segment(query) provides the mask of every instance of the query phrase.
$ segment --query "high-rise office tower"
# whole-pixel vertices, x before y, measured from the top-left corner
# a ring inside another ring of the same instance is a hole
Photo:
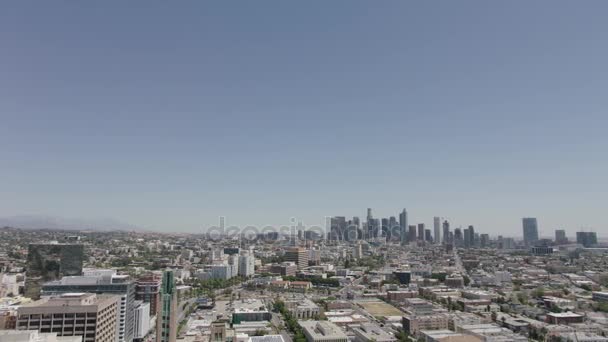
[[[350,225],[348,233],[349,241],[359,240],[362,239],[361,225],[359,217],[355,216],[352,220],[352,224]]]
[[[176,342],[177,332],[177,294],[173,271],[164,271],[161,288],[161,308],[157,316],[156,331],[156,342]]]
[[[476,242],[476,234],[473,225],[469,225],[468,230],[469,228],[469,247],[474,247],[477,245]],[[479,238],[477,234],[477,239],[479,239]]]
[[[59,280],[49,282],[42,284],[41,294],[44,296],[52,296],[70,293],[85,293],[108,294],[120,296],[118,316],[117,316],[118,342],[128,342],[132,341],[134,334],[134,319],[135,283],[129,275],[117,275],[115,270],[97,269],[85,270],[84,269],[83,276],[72,276],[64,277]]]
[[[441,243],[441,221],[440,217],[434,217],[433,221],[434,223],[434,242],[438,244],[439,243]]]
[[[373,237],[373,222],[372,209],[370,208],[367,209],[366,224],[367,222],[366,232],[365,236],[366,240],[371,240]]]
[[[473,239],[471,230],[469,228],[465,228],[463,231],[463,244],[464,248],[471,248],[472,246],[471,242]]]
[[[335,216],[337,217],[333,217],[330,219],[331,225],[330,233],[331,240],[340,240],[340,241],[344,240],[346,229],[347,226],[345,217],[339,216]]]
[[[454,233],[454,246],[458,247],[462,247],[464,243],[463,235],[462,230],[461,228],[455,228]]]
[[[481,234],[480,237],[480,245],[483,249],[484,248],[489,246],[490,239],[489,238],[489,234]]]
[[[40,287],[44,282],[56,280],[60,279],[64,276],[76,276],[82,274],[84,255],[84,249],[82,244],[67,244],[51,243],[49,244],[30,244],[28,251],[25,285],[25,296],[34,299],[40,298]]]
[[[408,242],[413,242],[417,240],[416,227],[415,225],[409,225],[408,227],[409,231],[408,238]]]
[[[398,224],[395,216],[390,216],[389,219],[389,230],[390,240],[393,241],[396,239],[400,236],[399,234],[400,228]]]
[[[418,237],[417,235],[418,240],[424,240],[425,238],[425,227],[424,223],[419,223],[418,226]]]
[[[432,234],[430,229],[425,229],[425,236],[424,234],[425,240],[426,242],[431,243],[433,242]]]
[[[381,228],[379,236],[381,236],[383,240],[388,240],[390,234],[389,229],[389,219],[387,218],[382,218],[381,221]]]
[[[523,234],[524,242],[526,246],[531,246],[535,244],[539,240],[539,236],[537,220],[536,218],[522,218],[523,230]]]
[[[407,212],[405,208],[404,208],[402,212],[399,215],[400,235],[400,240],[402,245],[407,243],[408,239],[407,234],[408,225],[407,218]]]
[[[446,220],[444,220],[443,225],[443,243],[446,244],[452,243],[453,242],[449,240],[450,233],[450,229],[449,222]]]
[[[67,293],[57,297],[48,297],[23,305],[18,308],[17,330],[36,330],[43,333],[55,333],[59,336],[81,336],[83,342],[115,342],[117,338],[116,320],[119,302],[119,296],[109,295],[100,295],[85,293]]]
[[[585,247],[591,247],[597,244],[598,243],[597,238],[597,234],[594,232],[587,232],[581,231],[576,233],[577,244],[581,244]]]
[[[372,219],[372,238],[377,238],[379,235],[381,230],[380,223],[380,219]]]
[[[308,267],[308,253],[306,249],[299,247],[291,248],[286,249],[284,255],[285,261],[293,262],[297,265],[298,269],[302,269]]]
[[[560,230],[555,230],[555,242],[558,244],[564,244],[568,242],[568,240],[566,236],[566,231],[562,229],[558,229]]]

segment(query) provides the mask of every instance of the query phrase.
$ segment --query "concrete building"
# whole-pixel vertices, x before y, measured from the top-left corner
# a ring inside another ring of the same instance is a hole
[[[283,335],[267,335],[263,336],[253,336],[248,338],[247,342],[285,342],[285,341],[282,336]]]
[[[151,317],[156,315],[160,305],[160,295],[161,280],[162,276],[160,274],[150,273],[136,280],[135,285],[135,296],[136,300],[139,300],[150,304],[149,308]]]
[[[25,296],[29,298],[36,299],[40,298],[40,287],[45,282],[61,279],[64,276],[76,276],[82,274],[84,255],[84,249],[82,244],[68,244],[51,243],[47,244],[29,244],[26,270],[25,289]]]
[[[59,336],[82,336],[84,342],[113,342],[117,340],[118,332],[116,320],[120,297],[113,295],[101,295],[81,293],[71,293],[52,298],[46,298],[21,306],[18,310],[17,330],[37,330],[43,333],[55,333]]]
[[[240,263],[239,259],[240,255],[229,255],[228,258],[227,262],[229,267],[227,270],[227,277],[229,277],[225,279],[230,279],[239,275],[239,263]]]
[[[233,265],[225,264],[222,264],[218,265],[212,265],[210,275],[212,279],[220,279],[227,280],[232,278],[233,276]]]
[[[559,313],[549,312],[546,316],[546,322],[550,324],[557,324],[566,325],[574,323],[584,323],[584,315],[578,314],[571,312],[563,312]]]
[[[232,315],[232,324],[240,324],[243,322],[270,321],[272,316],[270,312],[262,301],[258,299],[245,299],[234,303],[234,311]]]
[[[3,273],[2,274],[0,270],[0,297],[11,297],[19,294],[20,280],[19,282],[20,274],[15,273],[13,274],[7,273]]]
[[[456,331],[465,334],[472,335],[479,338],[483,341],[492,342],[527,342],[528,338],[522,335],[516,334],[510,330],[505,328],[500,327],[495,324],[486,323],[488,324],[484,324],[464,325],[459,327]]]
[[[405,305],[408,311],[414,314],[419,315],[425,315],[433,313],[434,307],[432,303],[426,300],[419,298],[411,298],[405,300]]]
[[[253,256],[247,255],[242,255],[244,256],[239,256],[239,263],[238,274],[239,276],[247,278],[253,276],[255,272],[255,259]]]
[[[480,338],[472,335],[468,335],[460,333],[455,332],[451,330],[424,330],[419,332],[420,339],[425,342],[482,342],[484,341]]]
[[[290,248],[286,249],[284,257],[286,261],[294,262],[297,265],[298,269],[302,269],[308,267],[308,254],[306,249],[299,247]]]
[[[448,329],[448,317],[443,314],[431,314],[429,315],[421,315],[423,316],[412,315],[404,316],[402,319],[403,330],[411,335],[418,336],[421,330],[443,330]]]
[[[120,296],[119,308],[117,317],[118,331],[118,342],[130,341],[133,339],[134,321],[135,282],[127,275],[117,275],[115,270],[101,269],[89,269],[83,271],[84,276],[74,276],[64,277],[59,280],[46,283],[42,285],[41,296],[53,296],[68,293],[83,292],[101,294],[112,294]]]
[[[284,263],[271,265],[269,270],[271,273],[278,274],[282,276],[295,276],[297,271],[297,265],[293,262],[282,262]]]
[[[41,333],[36,330],[0,330],[0,341],[5,342],[82,342],[82,336],[60,336],[56,333]]]
[[[390,334],[379,326],[375,324],[371,323],[363,323],[358,327],[354,327],[352,330],[355,336],[355,342],[396,342],[397,340],[394,335]]]
[[[313,319],[319,316],[320,312],[320,307],[309,299],[304,298],[302,299],[286,300],[285,303],[286,307],[295,319]]]
[[[336,325],[330,322],[326,321],[298,321],[299,325],[301,326],[305,336],[306,336],[307,342],[348,342],[348,338],[346,334]]]
[[[445,285],[451,288],[463,288],[464,286],[464,277],[459,274],[454,274],[447,277],[446,277],[445,281]]]
[[[409,298],[416,298],[418,294],[416,291],[400,290],[392,291],[394,290],[388,290],[387,293],[387,297],[388,301],[401,302]]]

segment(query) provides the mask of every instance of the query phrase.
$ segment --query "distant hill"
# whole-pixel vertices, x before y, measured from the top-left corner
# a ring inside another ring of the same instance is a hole
[[[9,227],[25,229],[54,229],[77,230],[89,230],[104,231],[121,230],[125,231],[142,230],[139,227],[112,219],[81,219],[57,217],[49,216],[23,215],[0,218],[0,227]]]

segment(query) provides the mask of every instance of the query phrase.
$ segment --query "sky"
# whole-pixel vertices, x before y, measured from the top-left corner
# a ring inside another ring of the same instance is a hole
[[[571,237],[581,227],[608,236],[608,136],[608,50],[607,1],[339,1],[195,1],[5,2],[0,12],[0,216],[43,215],[88,219],[111,218],[151,230],[201,232],[225,216],[228,225],[282,225],[294,218],[306,225],[322,224],[327,216],[364,216],[369,206],[377,217],[395,216],[406,207],[411,221],[432,225],[433,216],[446,217],[454,227],[471,225],[492,235],[521,236],[521,217],[537,217],[541,235],[551,236],[556,228],[565,228]]]

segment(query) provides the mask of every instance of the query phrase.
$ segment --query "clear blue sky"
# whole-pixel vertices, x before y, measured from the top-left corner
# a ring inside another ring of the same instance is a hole
[[[365,208],[372,207],[378,217],[393,215],[406,206],[413,222],[432,223],[432,216],[447,216],[455,226],[473,224],[478,231],[521,236],[521,216],[538,216],[541,233],[550,234],[560,226],[572,233],[583,226],[608,233],[608,135],[608,26],[606,1],[442,1],[317,1],[297,2],[275,1],[163,1],[37,2],[17,1],[2,4],[0,12],[0,215],[48,215],[84,218],[110,217],[151,229],[194,231],[217,223],[217,216],[227,216],[229,224],[287,224],[292,216],[311,224],[322,223],[326,215],[365,216]]]

